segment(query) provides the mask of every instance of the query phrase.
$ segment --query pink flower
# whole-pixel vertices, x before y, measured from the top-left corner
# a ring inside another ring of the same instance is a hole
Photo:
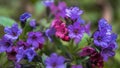
[[[59,18],[57,18],[54,20],[53,21],[51,25],[51,27],[55,28],[56,32],[55,31],[55,36],[59,37],[60,38],[65,41],[68,41],[70,39],[68,35],[68,29],[66,28],[66,24],[61,20]]]

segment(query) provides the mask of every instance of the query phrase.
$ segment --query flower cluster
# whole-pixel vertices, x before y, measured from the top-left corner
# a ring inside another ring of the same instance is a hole
[[[13,61],[15,66],[15,68],[21,68],[27,66],[25,65],[29,66],[27,68],[31,66],[36,66],[32,68],[37,68],[84,68],[94,68],[98,67],[99,68],[103,68],[104,64],[104,61],[107,61],[109,57],[111,57],[115,55],[115,51],[117,48],[118,47],[116,42],[117,36],[116,34],[112,32],[112,26],[103,18],[99,20],[98,24],[98,28],[91,36],[90,31],[90,23],[88,23],[80,16],[83,14],[83,10],[79,9],[79,7],[72,7],[68,8],[65,2],[60,2],[57,4],[54,3],[54,0],[45,0],[42,2],[46,7],[46,9],[50,9],[49,10],[53,16],[51,18],[53,19],[48,27],[44,27],[38,22],[34,19],[31,19],[31,15],[32,16],[30,13],[26,12],[21,15],[20,16],[20,26],[18,23],[14,23],[11,27],[5,27],[4,30],[5,34],[0,40],[0,53],[1,53],[5,52],[9,60]],[[87,38],[85,37],[87,34]],[[83,41],[84,41],[86,43],[83,43]],[[80,46],[82,43],[82,47]],[[86,41],[83,40],[88,40]],[[54,16],[54,20],[53,18]]]

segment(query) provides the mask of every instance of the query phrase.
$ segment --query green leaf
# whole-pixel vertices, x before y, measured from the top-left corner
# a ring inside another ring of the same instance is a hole
[[[7,17],[0,16],[0,25],[4,26],[4,27],[8,26],[12,26],[13,22],[14,23],[16,22],[14,20]]]
[[[79,47],[83,46],[88,45],[90,40],[90,36],[87,36],[89,35],[85,33],[82,39],[78,45]]]

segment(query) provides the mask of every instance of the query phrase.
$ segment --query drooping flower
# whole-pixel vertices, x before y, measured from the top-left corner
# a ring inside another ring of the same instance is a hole
[[[109,47],[105,48],[102,49],[101,54],[105,62],[106,61],[107,61],[109,57],[113,57],[115,54],[114,50],[118,47],[117,46],[116,42],[113,42],[109,44]]]
[[[81,25],[80,27],[80,23],[76,22],[74,23],[72,24],[74,25],[69,25],[68,27],[69,37],[72,39],[74,39],[75,43],[81,42],[79,41],[82,39],[84,31],[84,29]]]
[[[13,46],[13,41],[5,36],[2,37],[4,38],[0,39],[0,53],[7,51],[9,52],[10,51],[12,46]]]
[[[93,53],[90,57],[90,62],[92,66],[92,68],[95,68],[97,66],[99,68],[103,68],[104,64],[103,62],[103,58],[100,53],[94,52],[96,53]]]
[[[24,13],[20,16],[20,20],[22,24],[26,22],[28,18],[30,18],[32,15],[30,13],[26,12]]]
[[[36,26],[36,20],[34,19],[32,19],[29,24],[32,28],[35,28]]]
[[[72,7],[70,8],[65,10],[66,12],[66,16],[71,18],[73,20],[77,19],[77,17],[78,19],[80,15],[83,14],[83,11],[81,10],[77,7]]]
[[[28,60],[30,61],[28,62],[31,62],[37,54],[36,53],[34,49],[35,48],[29,48],[25,50],[25,55],[26,55]]]
[[[70,68],[83,68],[82,65],[72,65],[72,67]]]
[[[51,42],[53,41],[52,36],[55,35],[55,30],[56,32],[55,28],[51,28],[53,27],[50,28],[45,31],[45,33],[46,35]]]
[[[42,1],[45,6],[50,7],[54,2],[54,0],[46,0]]]
[[[40,48],[41,49],[45,41],[45,40],[41,32],[29,32],[28,35],[27,43],[30,45],[31,45],[35,48]]]
[[[80,52],[80,56],[83,57],[88,56],[95,52],[95,49],[91,47],[86,47],[82,48],[82,51]]]
[[[59,56],[55,53],[53,53],[49,56],[51,57],[46,58],[45,62],[46,68],[65,68],[65,63],[64,65],[65,59],[63,56]]]
[[[15,46],[13,46],[10,51],[6,51],[7,56],[9,60],[16,61],[16,57],[17,51]]]
[[[21,40],[20,39],[17,43],[17,48],[22,47],[25,49],[29,48],[30,46],[28,43]]]
[[[24,51],[25,53],[25,51],[23,47],[19,47],[17,51],[16,58],[16,62],[20,62],[25,56]]]
[[[11,28],[7,27],[5,27],[4,32],[6,33],[5,36],[10,39],[14,40],[18,39],[18,38],[22,32],[22,29],[19,28],[17,23],[13,24]]]

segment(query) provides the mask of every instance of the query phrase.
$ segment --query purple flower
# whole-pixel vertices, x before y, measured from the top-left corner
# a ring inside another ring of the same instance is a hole
[[[55,35],[55,31],[57,31],[53,28],[50,28],[46,30],[45,33],[48,38],[51,42],[53,41],[52,36]]]
[[[103,68],[104,65],[103,58],[100,53],[96,52],[94,53],[90,56],[90,60],[92,68],[96,68],[96,66],[99,68]]]
[[[65,58],[61,56],[59,56],[55,53],[53,53],[49,56],[51,57],[46,58],[45,62],[46,68],[65,68],[65,66],[64,61],[65,63]]]
[[[52,3],[53,5],[54,1],[55,0],[44,0],[43,3],[44,5],[48,7],[51,6]]]
[[[34,19],[32,19],[29,24],[32,28],[35,28],[36,26],[36,20]]]
[[[36,53],[34,49],[35,48],[29,48],[25,50],[25,55],[26,55],[28,60],[30,61],[28,62],[31,62],[37,54]]]
[[[5,36],[4,35],[2,39],[0,39],[0,53],[3,52],[8,51],[9,52],[10,51],[12,46],[13,46],[13,44],[12,40],[8,38]]]
[[[32,15],[30,13],[26,12],[24,13],[20,16],[20,19],[21,23],[25,23],[29,17],[30,18]]]
[[[66,3],[64,2],[59,2],[58,7],[58,14],[55,15],[60,16],[64,18],[66,15],[64,14],[66,14],[65,10],[67,7]]]
[[[85,31],[89,36],[90,34],[90,25],[92,24],[89,23],[85,25]]]
[[[15,62],[14,61],[15,67],[13,68],[21,68],[22,67],[19,63]]]
[[[25,51],[23,47],[19,47],[17,51],[16,57],[16,61],[19,62],[25,57],[24,53]]]
[[[65,10],[66,12],[66,16],[71,18],[73,20],[77,19],[77,17],[78,19],[80,15],[83,14],[83,11],[81,10],[77,7],[72,7],[70,8]]]
[[[80,27],[80,23],[75,22],[73,25],[69,25],[68,27],[69,37],[72,39],[74,39],[75,43],[79,43],[83,36],[84,30],[84,29],[81,25]]]
[[[117,46],[116,42],[113,42],[109,44],[109,47],[105,48],[102,49],[101,54],[105,62],[106,61],[107,61],[109,57],[113,57],[115,54],[114,50],[118,47]]]
[[[41,32],[29,32],[28,35],[27,43],[30,45],[31,45],[35,48],[40,48],[41,50],[43,43],[44,45],[45,40]]]
[[[16,61],[16,57],[17,51],[15,46],[11,47],[11,50],[8,52],[6,52],[7,56],[9,60]]]
[[[72,65],[72,67],[70,68],[83,68],[82,65]]]
[[[22,29],[19,28],[17,23],[13,24],[11,28],[7,27],[5,27],[4,32],[6,33],[5,36],[10,39],[14,40],[18,39],[19,35],[22,33]]]
[[[108,24],[108,22],[103,18],[99,20],[98,25],[100,31],[103,30],[107,32],[107,31],[111,31],[112,30],[112,26]]]
[[[23,47],[25,49],[29,48],[30,46],[28,43],[21,40],[20,39],[17,43],[17,47],[20,48],[18,47]]]
[[[95,32],[93,38],[94,36],[94,43],[96,46],[100,46],[104,48],[108,47],[108,43],[112,42],[111,41],[111,34],[107,34],[106,32],[102,31],[97,31]]]
[[[84,47],[80,53],[80,56],[83,57],[88,56],[95,52],[95,49],[91,47]]]

